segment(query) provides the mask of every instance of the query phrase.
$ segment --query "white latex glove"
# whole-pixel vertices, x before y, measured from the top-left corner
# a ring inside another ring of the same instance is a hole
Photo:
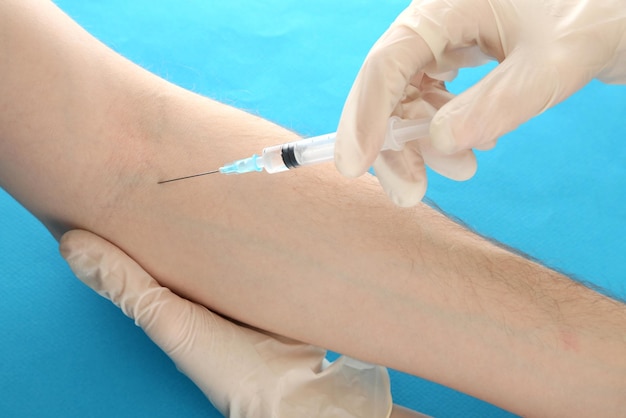
[[[338,418],[367,417],[377,418],[389,416],[392,407],[388,375],[386,369],[343,357],[329,365],[325,360],[325,350],[282,337],[273,335],[235,324],[201,306],[180,297],[160,285],[135,262],[117,247],[93,234],[79,230],[66,233],[60,241],[60,251],[78,277],[91,288],[117,305],[144,330],[147,334],[203,392],[221,413],[231,417],[334,417]]]
[[[373,164],[382,186],[397,205],[412,206],[422,198],[426,188],[425,163],[439,173],[461,181],[474,175],[476,164],[471,148],[488,149],[494,146],[499,137],[571,95],[594,78],[607,82],[626,83],[626,3],[622,0],[415,0],[396,20],[370,51],[346,101],[338,129],[335,159],[339,171],[348,176],[360,176]],[[380,151],[388,118],[393,114],[405,118],[429,115],[434,115],[430,129],[431,139],[409,145],[401,152]],[[455,98],[445,92],[443,83],[438,84],[430,80],[424,85],[424,73],[436,78],[454,73],[459,68],[481,64],[489,56],[501,63],[482,80]]]

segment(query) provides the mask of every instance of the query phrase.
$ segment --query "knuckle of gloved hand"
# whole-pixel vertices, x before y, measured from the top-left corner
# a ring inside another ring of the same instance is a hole
[[[394,60],[387,50],[381,47],[379,47],[371,50],[364,62],[362,68],[362,72],[367,75],[368,81],[373,80],[379,80],[383,82],[386,80],[389,73],[394,70]]]
[[[122,303],[122,308],[127,315],[135,320],[135,323],[151,336],[172,335],[177,329],[185,324],[185,319],[188,315],[185,309],[174,300],[173,295],[168,289],[157,285],[150,288],[133,298],[129,298],[126,303]],[[156,341],[159,345],[166,341]]]
[[[178,306],[170,312],[166,308],[160,313],[164,316],[166,311],[168,316],[161,318],[159,326],[159,335],[154,337],[159,339],[158,344],[166,354],[175,359],[185,358],[189,357],[194,348],[194,343],[197,339],[199,333],[206,332],[208,327],[198,323],[203,318],[197,315],[197,312],[193,304],[189,303],[182,306]]]

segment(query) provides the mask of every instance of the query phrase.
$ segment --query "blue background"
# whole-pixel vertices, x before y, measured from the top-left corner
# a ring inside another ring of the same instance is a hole
[[[368,49],[409,0],[343,0],[188,1],[57,0],[57,4],[95,36],[131,60],[174,83],[264,117],[307,136],[335,131],[343,101]],[[1,190],[0,195],[0,417],[124,417],[219,416],[197,388],[120,311],[77,281],[56,251],[56,243],[42,226]],[[608,293],[625,297],[626,175],[626,87],[593,83],[567,101],[535,119],[503,139],[495,150],[479,154],[479,172],[470,182],[456,183],[431,173],[428,198],[481,233],[519,249],[549,265],[605,288]],[[394,401],[437,417],[506,417],[511,415],[492,406],[440,386],[391,371]],[[490,67],[463,71],[450,88],[458,93],[481,77]]]

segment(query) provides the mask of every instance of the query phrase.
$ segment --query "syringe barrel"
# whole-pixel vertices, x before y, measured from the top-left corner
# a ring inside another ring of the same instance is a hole
[[[269,173],[275,173],[285,171],[297,167],[333,161],[334,157],[335,133],[328,134],[264,148],[261,159],[264,169]],[[385,141],[382,147],[383,151],[389,149],[399,151],[404,147],[404,143],[415,140],[426,138],[429,133],[430,119],[418,120],[404,120],[395,116],[390,119]]]
[[[335,133],[309,138],[265,148],[262,155],[264,169],[269,173],[276,173],[298,167],[333,161],[334,155]]]

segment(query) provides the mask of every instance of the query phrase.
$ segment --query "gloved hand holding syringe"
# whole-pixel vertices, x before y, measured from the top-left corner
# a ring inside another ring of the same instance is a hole
[[[271,174],[286,171],[298,167],[333,161],[335,144],[335,133],[331,133],[264,148],[261,155],[255,155],[229,163],[216,170],[157,182],[161,184],[215,173],[232,174],[239,174],[264,171]],[[429,134],[430,119],[406,120],[395,116],[390,118],[384,144],[382,150],[401,150],[406,142],[426,138]]]

